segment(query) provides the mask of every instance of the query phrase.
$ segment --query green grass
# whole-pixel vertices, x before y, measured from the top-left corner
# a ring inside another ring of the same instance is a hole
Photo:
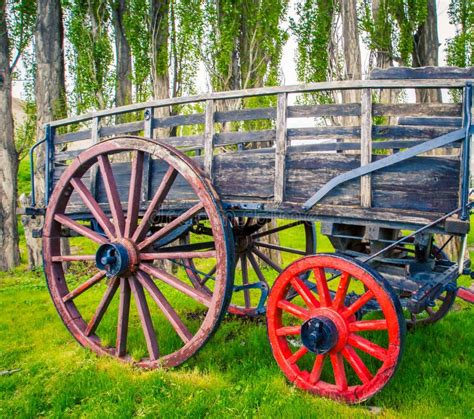
[[[63,326],[52,304],[41,272],[30,272],[23,266],[13,272],[0,274],[0,370],[21,370],[13,374],[0,376],[0,417],[60,416],[87,417],[138,416],[191,417],[211,416],[276,417],[360,417],[373,415],[372,406],[381,408],[380,414],[389,417],[474,417],[474,407],[472,362],[474,358],[474,325],[472,309],[459,300],[450,314],[438,324],[408,333],[406,348],[399,370],[388,386],[366,404],[350,407],[307,394],[288,384],[273,359],[267,339],[264,321],[252,321],[226,317],[213,339],[194,357],[180,367],[165,371],[142,371],[108,358],[100,358],[80,347]],[[318,251],[330,251],[328,239],[319,236]],[[174,340],[170,331],[161,335]],[[462,278],[462,283],[469,284],[468,279]]]

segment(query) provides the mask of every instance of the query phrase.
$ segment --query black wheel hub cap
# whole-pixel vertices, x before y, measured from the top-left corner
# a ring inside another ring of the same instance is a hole
[[[118,276],[128,271],[129,267],[129,256],[126,247],[118,243],[113,243],[111,244],[104,244],[100,246],[96,254],[96,265],[98,269],[105,271],[107,276],[110,277]]]
[[[329,318],[321,316],[312,318],[303,323],[301,330],[301,337],[303,345],[310,351],[317,354],[324,354],[330,351],[335,345],[338,339],[338,335],[336,325]]]

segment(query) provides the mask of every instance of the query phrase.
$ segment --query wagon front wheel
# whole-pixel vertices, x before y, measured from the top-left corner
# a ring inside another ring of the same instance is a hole
[[[216,329],[227,307],[230,298],[233,262],[232,235],[222,209],[211,186],[190,159],[165,144],[137,137],[121,137],[100,143],[84,152],[66,169],[53,192],[45,219],[43,245],[44,267],[51,296],[63,322],[79,343],[100,355],[108,355],[146,368],[178,366],[201,348]],[[173,249],[166,245],[182,233],[183,225],[199,218],[206,219],[215,238],[211,249],[192,246]],[[163,260],[176,261],[184,258],[191,259],[197,264],[216,264],[215,280],[206,293],[196,290],[189,281],[183,269],[172,269]],[[66,234],[71,237],[71,254],[63,255],[59,240]],[[71,265],[67,274],[63,270],[64,261]]]
[[[321,396],[343,401],[352,404],[366,400],[382,389],[393,375],[400,361],[403,349],[406,326],[401,306],[395,294],[386,281],[368,266],[344,256],[320,254],[303,258],[288,266],[277,279],[270,293],[267,310],[268,334],[274,357],[287,378],[300,388]],[[312,290],[304,279],[309,277],[316,287]],[[289,299],[289,290],[294,290]]]

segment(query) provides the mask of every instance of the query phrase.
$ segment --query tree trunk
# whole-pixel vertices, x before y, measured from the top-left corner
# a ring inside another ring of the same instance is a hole
[[[116,60],[116,82],[115,103],[117,107],[131,103],[132,97],[132,65],[130,45],[129,44],[125,32],[123,21],[127,6],[125,0],[116,0],[113,6],[112,12],[113,14],[113,22],[115,34]]]
[[[437,24],[437,13],[436,0],[427,0],[427,17],[424,23],[419,26],[417,32],[414,36],[413,61],[413,67],[434,66],[438,66],[438,58],[439,44]],[[418,89],[416,92],[417,102],[427,103],[436,103],[442,101],[440,89]]]
[[[345,78],[348,80],[360,80],[362,76],[361,56],[359,39],[359,35],[357,23],[357,7],[356,0],[342,0],[340,3],[341,9],[342,25],[345,72]],[[343,92],[343,103],[360,103],[360,92],[357,90],[347,90]],[[344,125],[356,126],[360,124],[360,117],[346,117]]]
[[[6,1],[2,0],[0,4],[0,98],[0,123],[2,127],[0,131],[0,245],[2,251],[0,255],[0,271],[10,270],[19,264],[19,254],[16,209],[17,205],[17,177],[18,163],[14,140],[14,134],[12,108],[11,76],[9,58],[9,44],[6,17]]]
[[[35,79],[35,92],[37,108],[37,125],[36,134],[37,140],[44,137],[44,124],[67,115],[65,89],[65,74],[63,41],[64,37],[61,2],[60,0],[37,0],[37,21],[35,33],[36,70]],[[39,147],[36,161],[35,182],[37,202],[44,203],[45,193],[44,175],[45,161],[44,147]],[[32,238],[27,244],[29,248],[30,262],[31,267],[38,267],[42,265],[42,259],[41,240]],[[29,228],[39,228],[41,220],[37,219]],[[67,248],[66,239],[62,244]]]
[[[150,30],[151,40],[151,61],[152,71],[153,97],[155,100],[169,98],[169,69],[168,52],[169,30],[169,12],[170,0],[151,0],[151,26]],[[159,118],[169,116],[170,112],[169,107],[155,108],[155,117]],[[169,136],[169,129],[162,129],[155,129],[155,138],[164,138]]]

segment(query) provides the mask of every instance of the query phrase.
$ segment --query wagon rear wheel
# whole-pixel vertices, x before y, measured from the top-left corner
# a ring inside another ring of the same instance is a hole
[[[291,220],[279,220],[277,226],[269,226],[270,219],[250,217],[231,217],[231,224],[235,245],[235,255],[236,267],[234,271],[234,292],[228,309],[229,313],[240,316],[254,316],[265,313],[265,305],[269,290],[275,277],[281,273],[286,265],[302,256],[316,253],[316,235],[314,223]],[[206,284],[213,283],[215,271],[215,264],[208,272],[203,272],[196,268],[191,259],[184,261],[188,275],[197,288],[206,292]],[[202,235],[212,239],[205,227],[192,229],[188,237],[188,242],[196,242],[203,241]],[[271,238],[278,237],[277,243],[272,243]],[[271,250],[270,256],[267,250]],[[278,254],[279,258],[273,257]]]
[[[52,195],[45,219],[43,246],[45,272],[52,299],[66,327],[82,345],[101,355],[108,355],[143,367],[174,366],[181,364],[203,346],[217,327],[227,307],[231,291],[232,237],[221,207],[210,185],[188,158],[170,147],[157,142],[135,137],[124,137],[103,142],[82,153],[64,172]],[[169,238],[181,234],[183,224],[200,218],[206,219],[215,238],[212,249],[186,248],[172,249],[161,245]],[[167,268],[160,260],[180,260],[184,258],[191,259],[196,264],[216,264],[215,280],[206,293],[196,290],[188,280],[183,269],[176,271]],[[144,200],[142,195],[149,183],[144,165],[151,167],[160,179],[157,187],[149,192],[149,198]],[[72,255],[63,255],[59,240],[66,230],[78,237],[71,239]],[[86,215],[78,216],[77,206],[87,209]],[[69,262],[71,266],[67,275],[63,269],[63,262]],[[96,229],[88,227],[91,220]]]
[[[358,403],[366,400],[382,389],[393,375],[399,363],[403,350],[406,325],[399,301],[387,282],[367,265],[342,256],[322,254],[303,258],[290,265],[277,279],[269,297],[267,312],[268,334],[274,357],[287,378],[298,387],[319,395],[351,403]],[[308,274],[317,287],[314,291],[309,288],[303,278]],[[288,301],[289,289],[294,289],[298,295]],[[373,311],[361,318],[360,313],[367,312],[367,308]]]

